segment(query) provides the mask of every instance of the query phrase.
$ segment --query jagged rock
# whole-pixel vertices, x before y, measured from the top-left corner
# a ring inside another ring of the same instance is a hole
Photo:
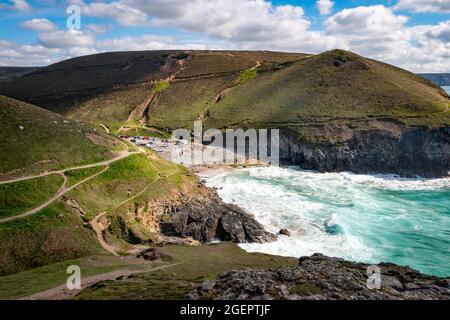
[[[144,260],[153,261],[171,261],[172,257],[171,256],[164,253],[160,250],[157,248],[153,248],[145,250],[137,255],[137,258],[143,258]]]
[[[419,176],[428,178],[448,176],[450,169],[450,126],[434,127],[408,127],[397,121],[388,119],[382,120],[373,119],[349,124],[337,122],[310,128],[306,132],[290,130],[281,130],[280,135],[280,162],[285,165],[299,165],[302,169],[326,172],[334,172],[351,171],[357,173],[382,173],[397,174],[409,177]],[[313,136],[315,141],[310,140]]]
[[[235,205],[227,204],[222,201],[215,191],[211,190],[208,197],[200,198],[171,209],[166,219],[160,223],[160,230],[163,235],[174,237],[190,237],[201,242],[211,242],[217,240],[238,242],[239,243],[254,242],[261,243],[275,241],[276,236],[264,230],[264,227],[260,224],[249,214]]]
[[[368,265],[350,262],[340,259],[327,257],[317,254],[311,257],[299,258],[299,266],[284,266],[276,269],[258,270],[245,270],[228,272],[220,276],[215,280],[202,285],[188,295],[190,299],[210,298],[223,300],[256,299],[268,300],[273,299],[305,300],[323,300],[327,299],[338,300],[351,299],[349,300],[416,299],[424,300],[431,299],[450,299],[450,279],[443,279],[422,274],[408,267],[402,267],[391,264],[380,264],[380,289],[370,289],[368,285]]]
[[[291,235],[290,231],[286,229],[281,229],[279,232],[279,234],[284,235],[290,237]]]

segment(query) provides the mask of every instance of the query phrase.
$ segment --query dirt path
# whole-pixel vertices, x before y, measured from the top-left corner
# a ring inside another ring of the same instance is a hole
[[[67,177],[62,173],[64,177],[64,181],[63,185],[59,191],[51,198],[43,204],[33,209],[19,215],[14,216],[2,219],[0,219],[0,223],[3,223],[27,217],[39,212],[53,203],[58,200],[67,193],[71,191],[80,185],[98,176],[108,170],[109,166],[106,167],[106,168],[99,172],[85,179],[70,187],[71,188],[66,188],[67,181]]]
[[[180,264],[182,262],[178,262],[178,263],[140,270],[131,270],[127,269],[119,270],[86,278],[81,280],[81,289],[70,290],[67,288],[67,284],[61,285],[54,288],[37,293],[20,299],[21,300],[64,300],[69,299],[75,296],[85,289],[97,283],[102,281],[115,280],[120,277],[127,277],[136,274],[152,272],[169,268],[173,267]]]
[[[116,253],[117,249],[117,248],[107,243],[104,236],[104,233],[107,227],[104,223],[101,222],[101,220],[107,213],[108,212],[103,212],[95,217],[90,223],[91,226],[95,232],[100,245],[102,246],[102,248],[114,255],[117,256],[119,255]],[[130,198],[122,202],[113,209],[111,210],[114,210],[131,201],[138,197],[148,190],[149,186],[145,187],[142,191]]]
[[[102,213],[94,218],[90,223],[90,224],[96,234],[97,238],[97,239],[102,248],[112,254],[116,256],[119,256],[116,252],[116,248],[113,246],[109,245],[106,241],[104,237],[104,231],[106,230],[106,226],[100,222],[101,218],[107,213]]]
[[[105,238],[105,232],[107,228],[107,223],[102,223],[101,219],[108,213],[104,212],[95,217],[92,221],[88,222],[96,234],[97,239],[101,247],[108,252],[115,256],[118,256],[117,251],[118,251],[116,247],[112,245],[108,244]],[[117,206],[112,210],[116,209],[128,202],[131,201],[141,195],[148,190],[148,187],[136,195],[124,201]]]
[[[42,173],[37,175],[27,176],[22,177],[4,181],[0,181],[0,185],[18,182],[29,180],[56,174],[63,174],[69,171],[85,169],[97,167],[102,166],[108,166],[113,163],[128,157],[132,155],[142,153],[142,151],[137,152],[121,151],[118,156],[112,159],[101,162],[73,167],[60,170]]]

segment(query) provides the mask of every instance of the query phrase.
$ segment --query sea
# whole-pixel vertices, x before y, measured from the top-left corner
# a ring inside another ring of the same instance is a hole
[[[296,257],[309,256],[315,253],[319,253],[352,261],[373,264],[388,262],[411,267],[424,273],[444,277],[450,276],[450,179],[407,179],[392,175],[361,175],[350,173],[321,173],[301,170],[296,167],[285,168],[277,167],[240,169],[224,173],[207,179],[208,186],[217,188],[220,195],[225,202],[236,204],[254,215],[257,220],[269,231],[277,233],[282,229],[289,229],[292,237],[280,236],[277,242],[262,244],[240,244],[241,248],[249,252],[258,252],[276,255]]]

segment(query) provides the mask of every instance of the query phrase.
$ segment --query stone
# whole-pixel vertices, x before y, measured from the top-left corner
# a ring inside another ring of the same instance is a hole
[[[284,235],[290,237],[291,235],[290,231],[286,229],[281,229],[279,232],[279,234]]]
[[[450,296],[449,280],[423,274],[410,268],[387,264],[378,265],[381,271],[382,286],[380,290],[372,289],[367,286],[367,270],[370,265],[346,261],[342,259],[327,257],[318,253],[312,256],[300,258],[298,266],[284,266],[274,269],[247,269],[228,272],[201,286],[189,294],[190,299],[196,299],[237,300],[241,299],[252,300],[379,300],[394,300],[403,299],[422,300],[426,299],[439,300],[449,300]]]
[[[173,259],[170,255],[166,254],[159,249],[157,248],[153,248],[145,250],[137,255],[137,258],[143,258],[144,260],[153,261],[172,261]]]

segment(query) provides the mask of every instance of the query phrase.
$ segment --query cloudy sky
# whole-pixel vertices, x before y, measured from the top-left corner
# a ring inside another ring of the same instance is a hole
[[[0,0],[0,65],[13,66],[45,65],[71,57],[107,51],[170,49],[228,49],[271,50],[295,52],[316,53],[335,48],[341,48],[403,67],[414,72],[450,72],[450,0],[237,0],[100,0],[96,1],[82,0]],[[71,31],[67,26],[67,8],[71,5],[79,6],[81,13],[81,29]]]

